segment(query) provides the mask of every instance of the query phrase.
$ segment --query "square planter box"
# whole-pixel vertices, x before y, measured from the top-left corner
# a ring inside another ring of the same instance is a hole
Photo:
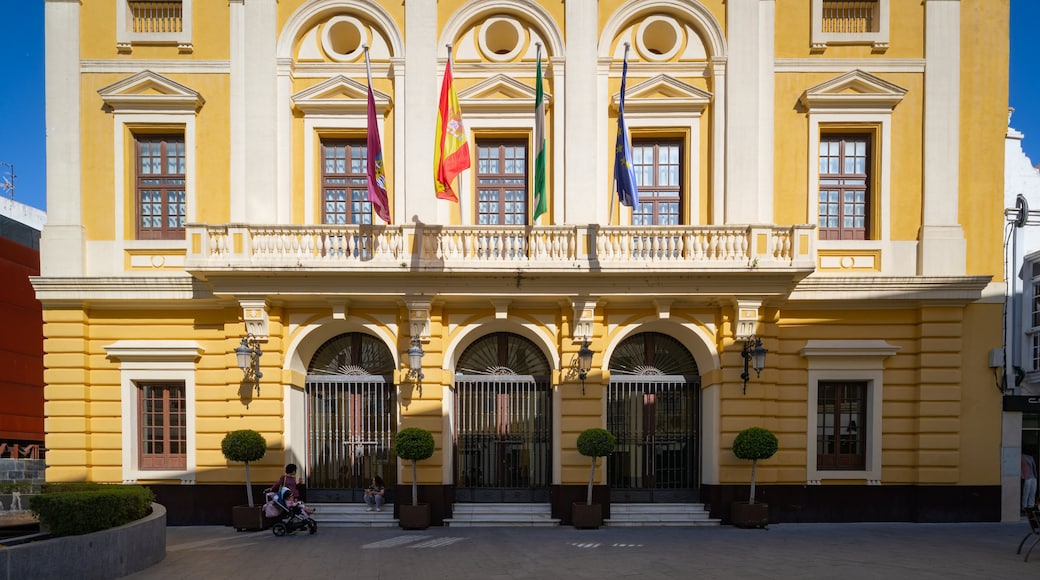
[[[232,506],[232,526],[238,531],[242,531],[247,530],[252,531],[264,529],[263,505],[259,505],[251,507],[247,505]]]
[[[734,526],[745,528],[767,528],[769,521],[768,504],[762,503],[749,504],[747,501],[736,501],[731,504],[731,519]]]
[[[398,506],[399,512],[399,524],[401,528],[411,530],[418,530],[427,529],[430,524],[430,508],[429,504],[408,505],[403,504]]]
[[[602,505],[595,503],[589,505],[585,503],[573,503],[572,506],[571,520],[574,527],[580,529],[597,529],[603,524],[602,511]]]

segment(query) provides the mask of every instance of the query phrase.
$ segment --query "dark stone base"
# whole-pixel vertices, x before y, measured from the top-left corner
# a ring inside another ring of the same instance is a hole
[[[239,531],[255,531],[264,529],[265,525],[265,519],[263,513],[263,509],[262,504],[255,506],[242,505],[232,507],[232,524],[235,529]]]
[[[803,486],[787,485],[756,485],[756,501],[769,504],[769,523],[850,522],[918,522],[922,523],[995,522],[1000,521],[1000,485],[993,486],[835,485]],[[707,505],[713,518],[721,518],[725,524],[731,524],[729,510],[734,501],[747,501],[750,490],[748,485],[703,485],[701,491],[702,501]]]

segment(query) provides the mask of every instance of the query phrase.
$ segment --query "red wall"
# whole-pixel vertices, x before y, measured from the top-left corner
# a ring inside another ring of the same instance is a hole
[[[0,442],[44,442],[43,349],[42,310],[28,278],[40,274],[39,251],[0,237],[0,361]]]

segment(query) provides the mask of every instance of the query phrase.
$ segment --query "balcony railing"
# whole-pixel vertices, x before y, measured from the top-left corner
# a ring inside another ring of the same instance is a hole
[[[879,4],[876,0],[823,0],[823,32],[834,33],[862,33],[877,32]]]
[[[814,225],[758,226],[741,225],[664,227],[660,226],[454,226],[206,225],[192,224],[187,227],[188,252],[186,266],[188,270],[341,269],[416,269],[420,270],[461,269],[492,270],[538,269],[549,270],[592,268],[611,271],[645,267],[711,270],[759,268],[764,269],[814,269],[816,261]]]
[[[160,33],[181,32],[183,28],[183,8],[181,0],[128,0],[128,4],[132,23],[131,30],[136,33]]]

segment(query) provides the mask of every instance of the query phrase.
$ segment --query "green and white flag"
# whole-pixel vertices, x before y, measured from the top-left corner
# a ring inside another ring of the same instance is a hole
[[[546,212],[546,191],[545,187],[546,177],[546,161],[544,125],[545,119],[545,110],[540,52],[540,45],[537,54],[537,68],[534,141],[535,150],[534,201],[533,222]]]

